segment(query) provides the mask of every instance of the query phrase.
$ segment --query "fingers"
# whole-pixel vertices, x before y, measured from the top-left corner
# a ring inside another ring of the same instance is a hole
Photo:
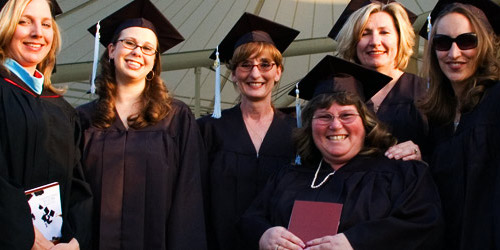
[[[305,243],[299,238],[289,231],[288,230],[284,230],[281,236],[281,239],[283,239],[283,243],[281,244],[279,244],[287,249],[302,249],[305,247]]]
[[[389,158],[389,159],[404,160],[421,160],[421,153],[419,147],[411,141],[408,141],[401,143],[391,147],[385,152],[385,156]]]
[[[284,249],[301,250],[305,245],[300,239],[283,227],[274,227],[267,230],[261,237],[259,243],[260,249],[265,249],[274,250],[279,249],[283,250]]]

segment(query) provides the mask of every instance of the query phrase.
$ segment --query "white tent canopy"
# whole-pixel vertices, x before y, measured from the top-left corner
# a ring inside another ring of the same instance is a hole
[[[288,91],[326,54],[331,54],[336,48],[335,42],[326,37],[332,26],[347,4],[349,0],[151,0],[155,5],[172,23],[186,39],[186,40],[162,55],[163,71],[162,75],[170,92],[177,98],[189,105],[197,115],[211,113],[214,94],[214,72],[211,67],[213,63],[208,57],[215,47],[227,33],[240,16],[246,11],[294,28],[302,32],[284,54],[285,71],[273,97],[276,107],[290,106],[294,98],[287,96]],[[57,60],[57,71],[52,78],[54,83],[69,86],[65,99],[75,106],[85,103],[94,98],[87,93],[92,66],[94,37],[86,30],[94,24],[131,1],[100,0],[96,1],[76,0],[57,0],[64,12],[57,20],[61,30],[63,46]],[[428,13],[438,0],[401,0],[400,2],[407,8],[419,16],[414,27],[421,27]],[[221,71],[223,80],[222,96],[222,108],[232,107],[238,100],[238,95],[228,78],[229,72],[224,66]],[[417,64],[415,60],[407,70],[417,72]],[[416,51],[422,51],[421,45]],[[101,45],[100,52],[105,50]]]

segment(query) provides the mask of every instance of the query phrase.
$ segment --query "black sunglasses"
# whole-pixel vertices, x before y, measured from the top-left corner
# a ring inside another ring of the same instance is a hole
[[[433,42],[433,46],[435,50],[440,51],[448,51],[451,47],[454,41],[457,45],[459,49],[464,50],[472,49],[477,47],[478,41],[477,37],[475,33],[464,33],[459,35],[455,38],[451,38],[450,36],[440,34],[436,34],[434,37]]]

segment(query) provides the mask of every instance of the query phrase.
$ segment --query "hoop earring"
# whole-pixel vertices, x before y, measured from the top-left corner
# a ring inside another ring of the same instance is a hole
[[[152,72],[152,76],[149,78],[148,79],[149,72],[146,76],[146,80],[148,81],[150,81],[154,78],[155,74],[154,71],[150,71],[151,74]]]

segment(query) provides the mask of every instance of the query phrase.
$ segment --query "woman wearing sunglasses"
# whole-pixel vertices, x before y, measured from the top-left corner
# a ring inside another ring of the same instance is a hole
[[[398,139],[399,144],[388,149],[386,157],[407,160],[422,160],[422,154],[426,155],[426,146],[427,125],[423,116],[416,107],[416,103],[425,97],[425,80],[405,71],[412,55],[415,36],[409,17],[409,13],[400,3],[392,2],[387,4],[379,2],[352,0],[342,15],[353,11],[354,5],[367,4],[351,14],[337,35],[338,45],[337,49],[339,57],[355,62],[391,77],[391,81],[367,102],[368,107],[375,112],[376,116],[389,127],[390,132]],[[334,32],[344,19],[339,17],[340,23],[335,25],[329,36],[334,37]]]
[[[455,3],[447,6],[441,1],[432,13],[437,14],[430,37],[428,49],[425,54],[423,70],[430,80],[429,97],[422,107],[429,120],[431,138],[434,142],[434,149],[430,164],[442,199],[443,211],[447,227],[446,240],[448,249],[500,249],[500,243],[500,158],[500,64],[498,55],[499,41],[494,29],[498,30],[500,21],[497,17],[500,9],[497,5],[488,1],[477,1],[477,8],[471,5]]]
[[[221,61],[227,63],[231,73],[231,79],[240,94],[240,103],[232,108],[222,111],[222,117],[218,119],[208,116],[198,120],[208,153],[210,177],[210,213],[211,225],[209,231],[214,233],[211,249],[244,249],[248,247],[241,239],[236,226],[240,217],[263,187],[271,173],[293,160],[294,152],[291,140],[291,134],[295,124],[294,120],[273,107],[271,99],[272,91],[280,79],[283,69],[283,60],[282,53],[300,32],[252,14],[244,13],[218,47]]]

